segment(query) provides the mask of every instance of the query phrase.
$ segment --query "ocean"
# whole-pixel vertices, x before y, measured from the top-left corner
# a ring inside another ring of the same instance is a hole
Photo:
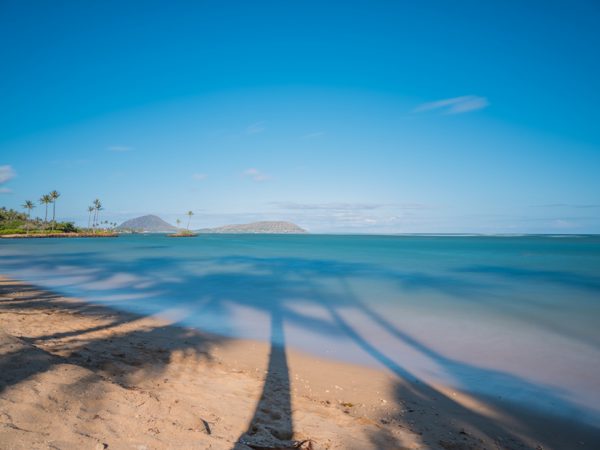
[[[0,273],[96,303],[143,314],[157,314],[185,325],[227,336],[264,340],[332,359],[381,368],[397,376],[425,383],[441,383],[487,398],[497,398],[596,424],[600,422],[600,236],[361,236],[339,235],[201,235],[195,238],[169,238],[163,235],[124,235],[117,238],[0,240]]]

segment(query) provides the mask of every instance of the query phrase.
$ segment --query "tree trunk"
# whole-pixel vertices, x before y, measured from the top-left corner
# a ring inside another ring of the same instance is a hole
[[[55,224],[55,204],[56,200],[55,199],[52,203],[53,205],[52,222],[52,230],[54,230]]]

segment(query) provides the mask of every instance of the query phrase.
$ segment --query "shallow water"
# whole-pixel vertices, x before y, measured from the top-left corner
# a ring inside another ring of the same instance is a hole
[[[135,235],[109,239],[54,239],[0,240],[0,273],[121,309],[163,315],[187,325],[230,336],[271,340],[330,358],[379,367],[424,383],[441,382],[480,395],[498,397],[593,423],[600,421],[600,236],[560,237],[527,236],[513,237],[262,235],[207,235],[186,239],[174,239],[159,235]],[[285,331],[271,336],[271,323],[282,319]]]

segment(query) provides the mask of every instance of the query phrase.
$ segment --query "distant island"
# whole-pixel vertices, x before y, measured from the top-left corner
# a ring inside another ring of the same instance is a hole
[[[199,233],[230,234],[304,234],[308,232],[294,223],[283,221],[260,221],[246,224],[228,225],[212,228],[208,228],[197,230]]]
[[[135,232],[158,233],[166,233],[177,232],[179,229],[155,215],[145,215],[143,216],[128,220],[116,227],[116,230],[120,232]]]

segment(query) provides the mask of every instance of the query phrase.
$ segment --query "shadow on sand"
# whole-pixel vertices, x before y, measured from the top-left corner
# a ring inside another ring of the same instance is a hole
[[[242,307],[259,312],[269,317],[271,350],[262,394],[246,431],[240,436],[235,448],[291,448],[300,444],[295,439],[284,324],[289,323],[316,334],[350,340],[396,376],[394,412],[380,419],[382,424],[389,425],[370,437],[375,448],[382,448],[380,442],[394,440],[388,426],[407,428],[421,436],[426,448],[464,449],[485,448],[531,448],[534,444],[549,448],[600,448],[600,429],[531,411],[498,398],[474,394],[470,406],[421,379],[365,337],[346,320],[343,311],[352,310],[375,323],[402,344],[435,362],[438,366],[461,385],[468,386],[473,379],[485,379],[492,383],[543,397],[560,409],[577,415],[579,409],[554,389],[531,383],[512,374],[483,368],[444,356],[407,334],[362,301],[352,288],[349,278],[380,280],[397,283],[407,289],[429,289],[464,298],[477,297],[484,286],[453,277],[433,277],[427,274],[389,272],[375,266],[298,258],[257,258],[240,256],[212,259],[197,258],[193,273],[173,258],[140,258],[134,261],[105,260],[100,253],[86,252],[31,258],[10,255],[4,263],[14,272],[34,269],[40,273],[52,274],[56,266],[71,268],[70,274],[81,275],[73,282],[67,276],[57,289],[84,286],[90,296],[126,295],[127,288],[138,295],[134,300],[115,302],[122,309],[134,308],[140,297],[155,313],[164,308],[179,308],[188,312],[191,323],[202,317],[227,317],[232,307]],[[165,362],[174,350],[190,350],[205,359],[216,340],[191,338],[184,329],[171,326],[120,336],[112,342],[117,353],[120,339],[142,343],[165,341]],[[28,349],[23,352],[6,356],[0,363],[0,392],[27,377],[44,371],[64,359],[57,356],[49,358]],[[130,358],[141,363],[128,372],[110,371],[114,353],[98,360],[94,341],[85,342],[85,349],[65,358],[90,369],[109,368],[110,375],[125,386],[132,373],[148,370],[139,354]],[[3,310],[25,306],[35,314],[36,308],[52,308],[55,294],[28,295],[32,288],[21,285],[19,299],[1,302]],[[301,299],[327,311],[326,319],[306,314],[293,306]],[[140,314],[115,315],[115,322],[102,326],[107,329],[125,322],[139,320]],[[88,304],[77,306],[77,311],[86,314],[107,313],[103,307]],[[563,281],[582,283],[586,288],[596,289],[595,283],[567,277]],[[36,341],[65,337],[64,333],[38,337]],[[432,433],[433,424],[441,425],[445,435]],[[149,376],[157,376],[162,366],[153,365]],[[15,372],[14,368],[26,361],[27,371]],[[124,274],[132,274],[136,277],[117,277]],[[2,286],[0,296],[8,289]],[[398,440],[396,448],[404,448]]]

